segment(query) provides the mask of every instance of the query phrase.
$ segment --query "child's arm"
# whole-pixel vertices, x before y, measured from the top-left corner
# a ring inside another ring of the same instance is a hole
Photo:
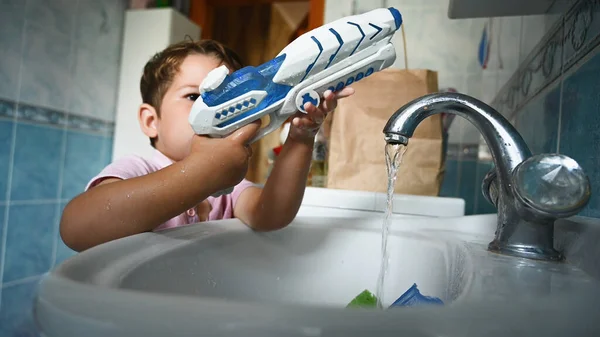
[[[248,166],[249,150],[246,145],[260,127],[256,124],[251,124],[238,130],[228,137],[221,139],[213,139],[197,136],[193,137],[190,155],[183,160],[158,171],[142,176],[125,180],[115,179],[107,180],[75,198],[65,207],[61,220],[60,231],[63,241],[71,248],[77,251],[81,251],[105,242],[131,235],[153,230],[161,224],[193,207],[215,192],[236,185],[244,178]],[[205,153],[211,153],[210,157]]]
[[[234,209],[234,215],[255,230],[264,231],[280,229],[288,225],[295,217],[301,205],[312,158],[314,138],[328,112],[333,111],[337,104],[337,99],[349,96],[354,92],[352,88],[348,87],[336,94],[326,90],[324,96],[325,100],[319,108],[312,105],[306,107],[307,115],[300,113],[293,119],[288,137],[276,161],[268,179],[263,189],[257,188],[248,188],[239,196]]]

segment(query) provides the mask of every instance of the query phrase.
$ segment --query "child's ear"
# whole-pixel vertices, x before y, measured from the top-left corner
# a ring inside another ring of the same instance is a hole
[[[158,134],[157,129],[157,125],[159,117],[157,112],[155,108],[148,104],[144,103],[140,105],[138,113],[138,119],[141,128],[145,135],[151,138],[156,138]]]

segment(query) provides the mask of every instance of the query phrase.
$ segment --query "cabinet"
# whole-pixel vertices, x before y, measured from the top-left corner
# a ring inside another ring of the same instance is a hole
[[[120,72],[115,123],[115,129],[112,156],[113,161],[126,155],[133,154],[149,157],[153,151],[148,138],[141,131],[137,118],[138,108],[142,101],[139,85],[144,65],[155,53],[165,48],[170,44],[184,40],[188,34],[194,41],[200,38],[201,28],[176,10],[169,8],[159,8],[155,9],[128,10],[125,15],[125,22],[122,52],[120,63]]]
[[[537,15],[551,13],[562,13],[574,2],[571,0],[529,0],[525,1],[521,0],[449,0],[448,18],[453,19],[478,18],[514,16]]]

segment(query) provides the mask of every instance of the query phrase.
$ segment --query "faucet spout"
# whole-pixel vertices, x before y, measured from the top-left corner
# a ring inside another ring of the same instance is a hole
[[[385,139],[387,143],[408,145],[409,141],[418,125],[426,118],[440,112],[456,114],[468,120],[478,129],[489,147],[495,166],[485,179],[482,187],[484,196],[496,206],[498,221],[494,240],[488,245],[488,250],[509,255],[544,260],[561,260],[563,256],[553,248],[554,219],[575,215],[587,204],[590,196],[590,190],[588,178],[573,159],[557,154],[550,154],[533,156],[524,140],[514,127],[498,112],[484,103],[472,97],[457,93],[437,93],[424,96],[408,103],[395,112],[388,121],[383,130]]]
[[[463,117],[473,124],[480,132],[488,145],[499,172],[511,172],[520,163],[531,155],[529,148],[514,127],[498,112],[475,98],[460,93],[437,93],[424,96],[408,103],[395,112],[388,121],[384,129],[385,140],[389,143],[400,143],[407,145],[418,125],[426,118],[438,113],[451,113]]]

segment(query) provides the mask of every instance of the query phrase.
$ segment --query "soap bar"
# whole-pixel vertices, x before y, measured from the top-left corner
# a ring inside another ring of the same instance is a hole
[[[369,291],[365,290],[362,292],[351,301],[347,306],[347,308],[376,308],[377,306],[377,300],[376,296]]]

